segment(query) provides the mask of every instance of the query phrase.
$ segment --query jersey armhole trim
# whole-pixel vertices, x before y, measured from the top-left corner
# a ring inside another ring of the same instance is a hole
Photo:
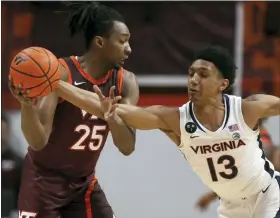
[[[121,97],[122,91],[123,83],[124,69],[122,68],[120,68],[118,72],[118,92]]]
[[[59,58],[58,61],[67,69],[68,73],[68,83],[71,84],[72,84],[72,75],[68,65],[63,58]],[[63,100],[65,99],[60,98],[59,97],[59,102],[57,103],[61,103],[66,100]]]
[[[183,106],[179,107],[179,112],[180,118],[179,116],[180,122],[180,133],[181,131],[180,141],[181,141],[180,145],[177,145],[177,148],[183,148],[184,144],[183,146],[183,140],[182,140],[183,138],[184,124],[187,119],[188,113],[188,106],[190,105],[184,104]]]

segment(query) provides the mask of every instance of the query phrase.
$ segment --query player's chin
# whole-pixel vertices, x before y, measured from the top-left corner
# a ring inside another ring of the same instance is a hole
[[[118,61],[117,61],[115,65],[115,66],[119,68],[124,66],[124,63],[126,63],[122,60]]]
[[[189,93],[189,98],[192,102],[196,102],[200,99],[199,98],[196,94],[192,93]]]

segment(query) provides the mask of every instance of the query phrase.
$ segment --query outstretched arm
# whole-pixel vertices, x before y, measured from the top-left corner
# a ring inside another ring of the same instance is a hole
[[[76,106],[84,110],[89,113],[94,115],[100,118],[104,118],[99,98],[98,97],[95,93],[90,92],[76,87],[68,83],[61,80],[60,79],[58,88],[56,90],[57,95]]]
[[[258,120],[267,117],[272,116],[276,116],[280,115],[280,98],[279,98],[275,96],[262,94],[258,94],[250,96],[242,101],[242,110],[244,117],[245,121],[251,128],[255,126],[258,122]]]
[[[173,120],[173,123],[179,123],[179,113],[178,108],[174,107],[157,106],[153,106],[145,108],[141,108],[133,105],[118,104],[114,105],[118,114],[123,120],[127,125],[137,129],[147,130],[152,129],[156,129],[171,130],[171,127],[166,123]],[[89,113],[94,115],[100,118],[104,118],[104,117],[100,102],[97,94],[84,90],[78,88],[66,82],[60,81],[56,93],[62,98],[66,100]]]
[[[176,131],[176,133],[179,133],[179,112],[178,108],[174,107],[169,107],[160,105],[156,105],[144,108],[128,105],[124,105],[118,104],[114,107],[116,107],[116,111],[120,117],[124,120],[124,122],[133,127],[137,129],[144,130],[159,129],[167,131]]]

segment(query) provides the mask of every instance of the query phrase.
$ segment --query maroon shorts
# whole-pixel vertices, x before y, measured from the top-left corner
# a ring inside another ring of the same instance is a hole
[[[63,177],[59,176],[43,175],[37,171],[32,169],[32,167],[24,168],[23,172],[18,204],[19,214],[19,218],[33,218],[31,217],[41,218],[114,218],[113,213],[104,193],[96,179],[91,180],[90,184],[80,188],[77,188],[75,183],[71,183]]]

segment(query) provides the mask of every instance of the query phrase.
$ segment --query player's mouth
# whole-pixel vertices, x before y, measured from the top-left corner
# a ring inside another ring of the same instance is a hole
[[[190,88],[189,91],[188,95],[189,95],[190,100],[195,101],[193,100],[197,99],[198,93],[199,91],[196,89]]]
[[[190,88],[189,91],[191,93],[197,93],[199,91],[196,89]]]
[[[126,59],[127,61],[128,57],[126,57],[120,60],[120,62],[121,65],[124,65]]]

